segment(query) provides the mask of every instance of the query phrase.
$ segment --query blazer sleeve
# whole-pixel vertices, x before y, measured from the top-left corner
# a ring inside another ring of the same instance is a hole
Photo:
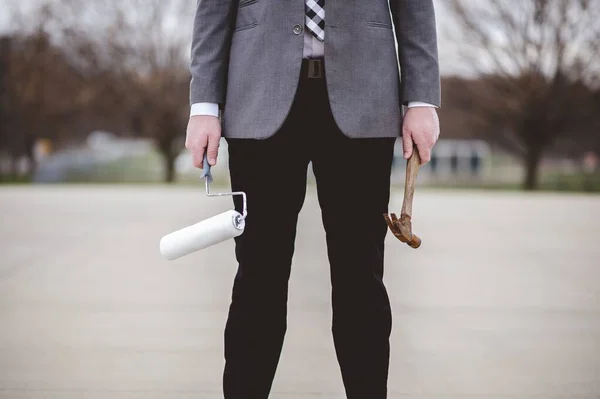
[[[392,0],[390,4],[397,38],[399,60],[402,82],[400,92],[402,104],[407,106],[410,101],[424,102],[437,106],[441,106],[441,94],[436,25],[436,20],[433,0]]]
[[[190,68],[191,77],[190,88],[190,104],[206,102],[224,104],[225,100],[227,75],[230,48],[235,22],[238,0],[197,0],[197,5],[193,28]]]

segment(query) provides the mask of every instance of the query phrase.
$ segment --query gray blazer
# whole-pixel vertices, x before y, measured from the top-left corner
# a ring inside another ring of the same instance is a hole
[[[421,101],[440,106],[440,86],[435,19],[433,0],[389,0],[360,0],[326,0],[325,55],[326,82],[333,116],[342,132],[351,138],[398,137],[401,131],[402,106],[411,101]],[[296,92],[303,53],[304,0],[198,0],[192,42],[190,103],[207,102],[218,103],[222,111],[223,136],[230,138],[266,138],[275,134],[287,116]]]

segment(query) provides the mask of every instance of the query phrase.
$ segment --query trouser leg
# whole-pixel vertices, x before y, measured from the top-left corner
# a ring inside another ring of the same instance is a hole
[[[266,140],[228,140],[231,183],[233,191],[245,191],[248,199],[248,214],[244,233],[235,239],[235,252],[238,263],[238,269],[234,282],[229,313],[225,331],[225,368],[223,376],[224,395],[226,399],[264,399],[268,397],[279,360],[286,330],[288,286],[296,233],[297,218],[305,197],[308,156],[298,139],[299,115],[301,110],[293,109],[292,113],[276,135]],[[241,210],[241,198],[235,197],[236,209]]]
[[[331,272],[333,316],[332,329],[336,351],[348,399],[386,399],[389,358],[389,339],[392,324],[389,298],[383,280],[384,256],[384,242],[387,230],[383,215],[387,212],[390,193],[390,177],[395,139],[351,139],[341,134],[329,112],[322,115],[321,142],[312,159],[326,236]]]

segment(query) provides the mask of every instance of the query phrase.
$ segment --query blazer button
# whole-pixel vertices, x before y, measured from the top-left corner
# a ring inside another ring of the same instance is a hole
[[[293,29],[294,34],[299,35],[303,32],[303,28],[302,25],[296,24]]]

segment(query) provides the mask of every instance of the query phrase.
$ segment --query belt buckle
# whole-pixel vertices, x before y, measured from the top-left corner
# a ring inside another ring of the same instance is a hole
[[[314,79],[317,78],[322,78],[323,76],[323,61],[320,59],[309,59],[308,62],[308,78]]]

